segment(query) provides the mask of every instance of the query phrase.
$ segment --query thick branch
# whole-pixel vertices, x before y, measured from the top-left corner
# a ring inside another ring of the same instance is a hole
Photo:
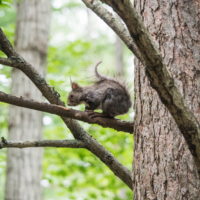
[[[10,66],[12,66],[12,60],[10,59],[4,58],[0,58],[0,64]]]
[[[184,137],[193,156],[195,160],[200,174],[200,126],[197,120],[194,115],[184,103],[183,97],[181,95],[167,69],[163,62],[162,58],[155,46],[148,32],[139,16],[129,0],[100,0],[103,2],[112,7],[116,12],[122,19],[127,26],[131,36],[138,48],[143,58],[141,61],[144,65],[146,69],[146,73],[151,85],[157,92],[162,102],[167,108],[171,114]]]
[[[115,129],[119,131],[123,131],[128,132],[132,134],[133,132],[133,123],[129,122],[127,122],[115,119],[105,118],[100,117],[96,118],[92,118],[90,117],[88,112],[84,112],[76,110],[65,108],[67,107],[59,106],[54,104],[42,103],[31,100],[27,100],[21,97],[20,98],[12,95],[9,95],[0,91],[0,101],[14,105],[18,106],[32,109],[58,115],[64,117],[66,117],[83,121],[89,123],[94,124],[98,124],[104,127],[107,127]]]
[[[111,27],[113,31],[117,34],[126,45],[134,54],[137,58],[141,60],[142,59],[142,55],[141,57],[140,52],[137,47],[130,35],[130,34],[125,25],[120,19],[120,18],[115,16],[109,11],[105,8],[103,7],[102,3],[98,0],[92,1],[94,2],[87,0],[82,0],[85,5],[89,8],[98,16],[109,26]]]
[[[62,117],[63,120],[67,126],[69,128],[75,139],[83,141],[86,146],[86,148],[92,152],[95,155],[111,169],[115,175],[121,179],[131,190],[132,188],[132,181],[131,172],[125,167],[109,152],[93,138],[89,135],[87,133],[78,123],[77,121],[68,118]],[[55,104],[63,106],[65,104],[60,100],[59,96],[60,96],[53,88],[49,86],[43,77],[37,73],[37,72],[34,68],[15,52],[14,52],[9,59],[10,64],[7,63],[6,65],[19,69],[26,74],[41,92],[46,99],[52,104]],[[6,36],[3,33],[1,29],[0,28],[0,32],[3,38],[4,37]],[[11,47],[9,43],[6,45],[13,50],[12,45]],[[0,44],[2,41],[2,39],[0,39]]]
[[[4,140],[6,139],[2,139],[2,141],[0,143],[0,148],[20,148],[37,147],[51,147],[74,148],[85,148],[85,146],[83,142],[82,141],[74,140],[51,140],[33,141],[27,141],[23,142],[19,141],[18,142],[14,141],[15,142],[9,141]]]

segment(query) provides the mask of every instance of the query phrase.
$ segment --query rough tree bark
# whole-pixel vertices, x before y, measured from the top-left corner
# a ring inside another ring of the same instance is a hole
[[[17,5],[17,12],[16,37],[15,46],[18,52],[28,61],[34,65],[41,74],[44,74],[44,67],[46,58],[48,39],[50,12],[50,1],[46,0],[22,0]],[[5,200],[37,200],[41,199],[40,178],[41,180],[41,162],[42,154],[41,149],[20,149],[8,149],[7,170],[6,187]],[[9,134],[8,138],[11,140],[22,140],[33,139],[37,140],[41,138],[42,126],[42,114],[39,112],[17,107],[10,106],[9,119]],[[19,96],[23,96],[29,98],[37,98],[38,100],[42,100],[42,95],[29,79],[20,71],[15,68],[12,73],[12,93]]]
[[[136,60],[135,77],[135,107],[136,111],[135,126],[135,132],[134,179],[134,188],[135,200],[153,199],[165,200],[169,200],[173,199],[180,200],[188,199],[193,200],[198,200],[200,196],[200,182],[193,158],[183,137],[174,121],[167,110],[163,105],[158,97],[157,93],[152,89],[146,76],[144,67]],[[200,17],[200,5],[198,1],[180,1],[176,0],[172,1],[158,0],[145,1],[135,0],[134,3],[137,10],[141,15],[145,24],[152,36],[164,59],[164,62],[168,68],[184,98],[187,105],[193,112],[197,119],[200,120],[200,64],[200,59],[199,55],[200,49],[200,30],[199,25]]]

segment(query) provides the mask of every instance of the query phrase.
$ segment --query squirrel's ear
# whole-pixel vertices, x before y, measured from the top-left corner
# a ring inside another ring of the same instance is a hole
[[[72,81],[71,85],[72,90],[82,89],[81,88],[77,83],[73,82]]]

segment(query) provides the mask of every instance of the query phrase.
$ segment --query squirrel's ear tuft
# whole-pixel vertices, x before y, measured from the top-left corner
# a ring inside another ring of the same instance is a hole
[[[73,82],[72,81],[71,85],[72,90],[82,89],[81,88],[77,83]]]

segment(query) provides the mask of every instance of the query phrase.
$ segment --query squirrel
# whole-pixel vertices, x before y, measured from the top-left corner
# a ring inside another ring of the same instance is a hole
[[[96,109],[101,109],[102,111],[102,116],[112,118],[116,117],[115,116],[127,113],[129,109],[131,106],[131,101],[130,96],[125,86],[122,85],[122,84],[115,80],[102,76],[98,71],[98,65],[102,62],[98,62],[95,67],[95,75],[97,79],[97,80],[93,85],[89,86],[83,87],[74,82],[71,81],[71,89],[72,89],[68,96],[68,100],[67,102],[68,106],[75,106],[84,103],[85,105],[85,110],[88,111],[93,111]]]

